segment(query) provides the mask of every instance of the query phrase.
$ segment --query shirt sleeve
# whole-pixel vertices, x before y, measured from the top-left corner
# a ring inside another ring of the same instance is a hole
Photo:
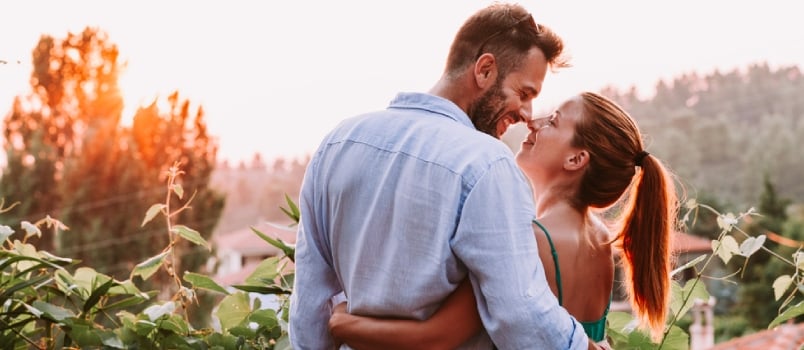
[[[478,309],[485,328],[499,349],[586,349],[588,341],[581,325],[562,308],[550,290],[544,274],[530,220],[533,216],[533,201],[531,191],[524,177],[511,158],[505,157],[493,163],[485,173],[480,176],[465,199],[457,230],[451,242],[454,253],[468,268],[477,299]]]
[[[313,210],[314,196],[314,181],[315,173],[311,171],[313,162],[312,161],[302,185],[300,201],[301,218],[297,235],[295,259],[295,275],[294,288],[291,298],[289,321],[289,334],[292,347],[297,350],[312,349],[335,349],[335,342],[328,330],[328,323],[332,309],[330,298],[340,292],[341,288],[331,263],[331,259],[327,257],[330,250],[325,243],[325,232],[318,228],[316,214]]]

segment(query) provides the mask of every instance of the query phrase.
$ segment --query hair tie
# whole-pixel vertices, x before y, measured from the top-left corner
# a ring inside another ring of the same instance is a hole
[[[634,161],[636,166],[642,167],[642,163],[644,158],[649,155],[649,153],[643,150],[643,151],[638,152],[636,156],[634,157]]]

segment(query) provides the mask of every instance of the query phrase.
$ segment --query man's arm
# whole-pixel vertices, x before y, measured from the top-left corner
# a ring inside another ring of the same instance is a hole
[[[453,251],[469,270],[477,300],[479,314],[487,331],[498,348],[586,349],[590,344],[581,325],[562,308],[550,290],[543,271],[530,221],[534,215],[531,189],[511,158],[506,157],[494,162],[485,173],[480,176],[465,199],[457,231],[451,242]]]
[[[297,238],[295,258],[295,275],[294,288],[291,298],[289,325],[289,334],[292,346],[297,350],[311,349],[315,350],[324,349],[332,349],[336,345],[328,330],[327,326],[331,311],[330,298],[341,290],[337,277],[328,258],[330,249],[326,245],[323,234],[316,223],[317,217],[313,210],[315,179],[315,166],[318,162],[314,158],[308,167],[302,186],[299,204],[301,215]]]

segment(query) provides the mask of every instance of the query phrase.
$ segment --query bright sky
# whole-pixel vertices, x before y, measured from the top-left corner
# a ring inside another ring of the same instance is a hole
[[[128,65],[120,82],[127,103],[124,118],[131,118],[137,106],[176,90],[195,104],[204,106],[210,131],[219,137],[221,159],[249,159],[257,151],[265,157],[300,157],[314,150],[325,133],[342,119],[361,112],[383,108],[398,91],[427,91],[440,76],[451,39],[465,18],[491,1],[463,0],[440,1],[426,0],[383,1],[371,0],[253,1],[58,1],[26,0],[4,5],[0,17],[0,59],[11,62],[0,66],[0,116],[8,113],[14,96],[29,92],[30,54],[42,33],[62,39],[69,32],[79,32],[89,25],[106,31]],[[520,1],[540,23],[547,24],[564,37],[575,67],[547,77],[542,95],[534,102],[534,110],[548,109],[575,92],[611,85],[623,89],[635,84],[643,94],[650,94],[656,81],[693,71],[705,74],[717,68],[727,71],[764,60],[773,65],[804,65],[804,25],[796,2],[777,0],[762,1],[684,0],[658,2],[633,0],[563,1]]]

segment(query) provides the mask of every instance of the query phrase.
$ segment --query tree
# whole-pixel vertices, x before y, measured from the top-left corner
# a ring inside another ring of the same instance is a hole
[[[738,294],[737,312],[747,318],[749,326],[759,329],[766,326],[778,315],[778,308],[782,302],[771,302],[775,300],[772,286],[775,278],[783,274],[789,274],[793,272],[790,266],[764,252],[751,256],[751,261],[747,266],[741,278]],[[750,222],[746,228],[746,232],[755,232],[759,234],[768,234],[772,232],[796,240],[801,240],[802,230],[787,223],[786,207],[790,204],[790,200],[779,196],[774,185],[766,174],[763,183],[764,190],[760,196],[758,211],[762,216],[757,220]],[[796,249],[780,245],[772,241],[767,241],[764,246],[786,258],[791,258]],[[789,230],[783,229],[789,226]]]
[[[45,235],[37,244],[42,249],[55,248],[55,253],[78,258],[85,264],[96,266],[98,271],[123,279],[132,267],[168,244],[164,223],[151,223],[140,228],[140,220],[150,204],[163,202],[165,172],[177,161],[185,173],[182,185],[187,192],[180,201],[193,196],[192,207],[175,218],[195,227],[205,238],[209,238],[221,214],[225,198],[209,187],[210,177],[216,163],[217,141],[208,134],[202,108],[193,109],[189,100],[181,99],[177,91],[167,97],[168,110],[160,110],[156,102],[137,110],[132,127],[121,126],[123,102],[118,85],[118,77],[124,66],[118,62],[118,48],[99,29],[87,28],[79,34],[69,33],[63,41],[44,35],[33,51],[32,93],[26,98],[17,98],[6,120],[5,147],[9,161],[0,180],[0,189],[7,202],[21,202],[5,220],[12,222],[23,220],[36,221],[47,215],[59,218],[71,229],[55,237]],[[177,272],[197,270],[206,263],[210,251],[181,246],[177,249],[182,258]]]

